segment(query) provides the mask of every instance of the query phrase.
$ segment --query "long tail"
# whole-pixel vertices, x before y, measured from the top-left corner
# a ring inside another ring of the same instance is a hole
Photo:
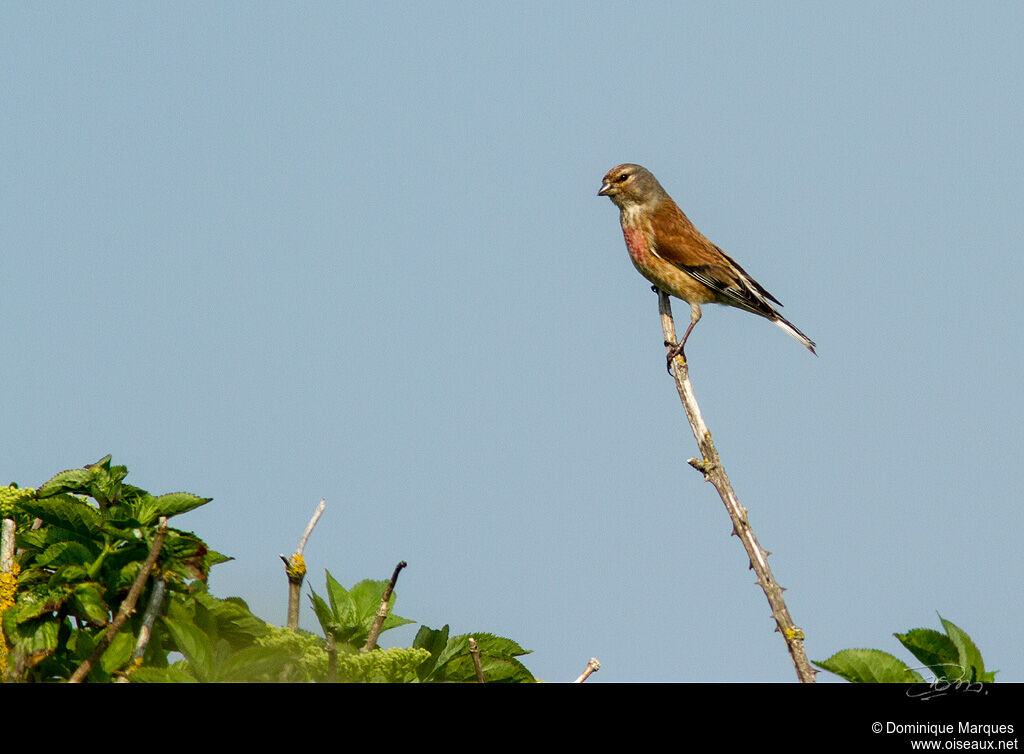
[[[790,322],[776,312],[772,321],[799,342],[813,354],[817,355],[815,349],[816,345],[813,341]]]

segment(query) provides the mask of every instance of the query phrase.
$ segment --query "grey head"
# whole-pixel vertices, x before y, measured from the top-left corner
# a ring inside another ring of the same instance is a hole
[[[606,196],[621,209],[645,205],[652,208],[669,196],[649,170],[637,164],[626,163],[617,166],[608,171],[604,177],[598,196]]]

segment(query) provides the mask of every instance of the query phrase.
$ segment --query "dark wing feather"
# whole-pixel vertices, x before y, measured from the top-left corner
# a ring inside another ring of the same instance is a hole
[[[770,301],[782,307],[780,302],[744,271],[742,267],[700,233],[692,223],[672,200],[668,198],[653,214],[651,219],[655,237],[657,241],[656,250],[657,255],[686,273],[721,296],[723,302],[770,318],[775,313]]]

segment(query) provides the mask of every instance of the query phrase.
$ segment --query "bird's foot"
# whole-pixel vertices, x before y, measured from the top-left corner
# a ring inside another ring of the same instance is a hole
[[[672,343],[668,341],[664,341],[664,345],[670,349],[667,353],[667,361],[666,363],[669,374],[672,374],[672,362],[678,357],[682,358],[684,365],[686,361],[684,350],[685,341],[681,343]]]

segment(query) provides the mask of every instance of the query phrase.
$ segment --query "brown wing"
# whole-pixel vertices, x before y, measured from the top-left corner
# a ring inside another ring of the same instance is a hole
[[[672,200],[668,199],[652,214],[651,222],[656,244],[656,254],[720,295],[723,302],[770,318],[775,312],[770,302],[783,306],[780,302],[744,271],[742,267],[700,233],[693,224]]]

